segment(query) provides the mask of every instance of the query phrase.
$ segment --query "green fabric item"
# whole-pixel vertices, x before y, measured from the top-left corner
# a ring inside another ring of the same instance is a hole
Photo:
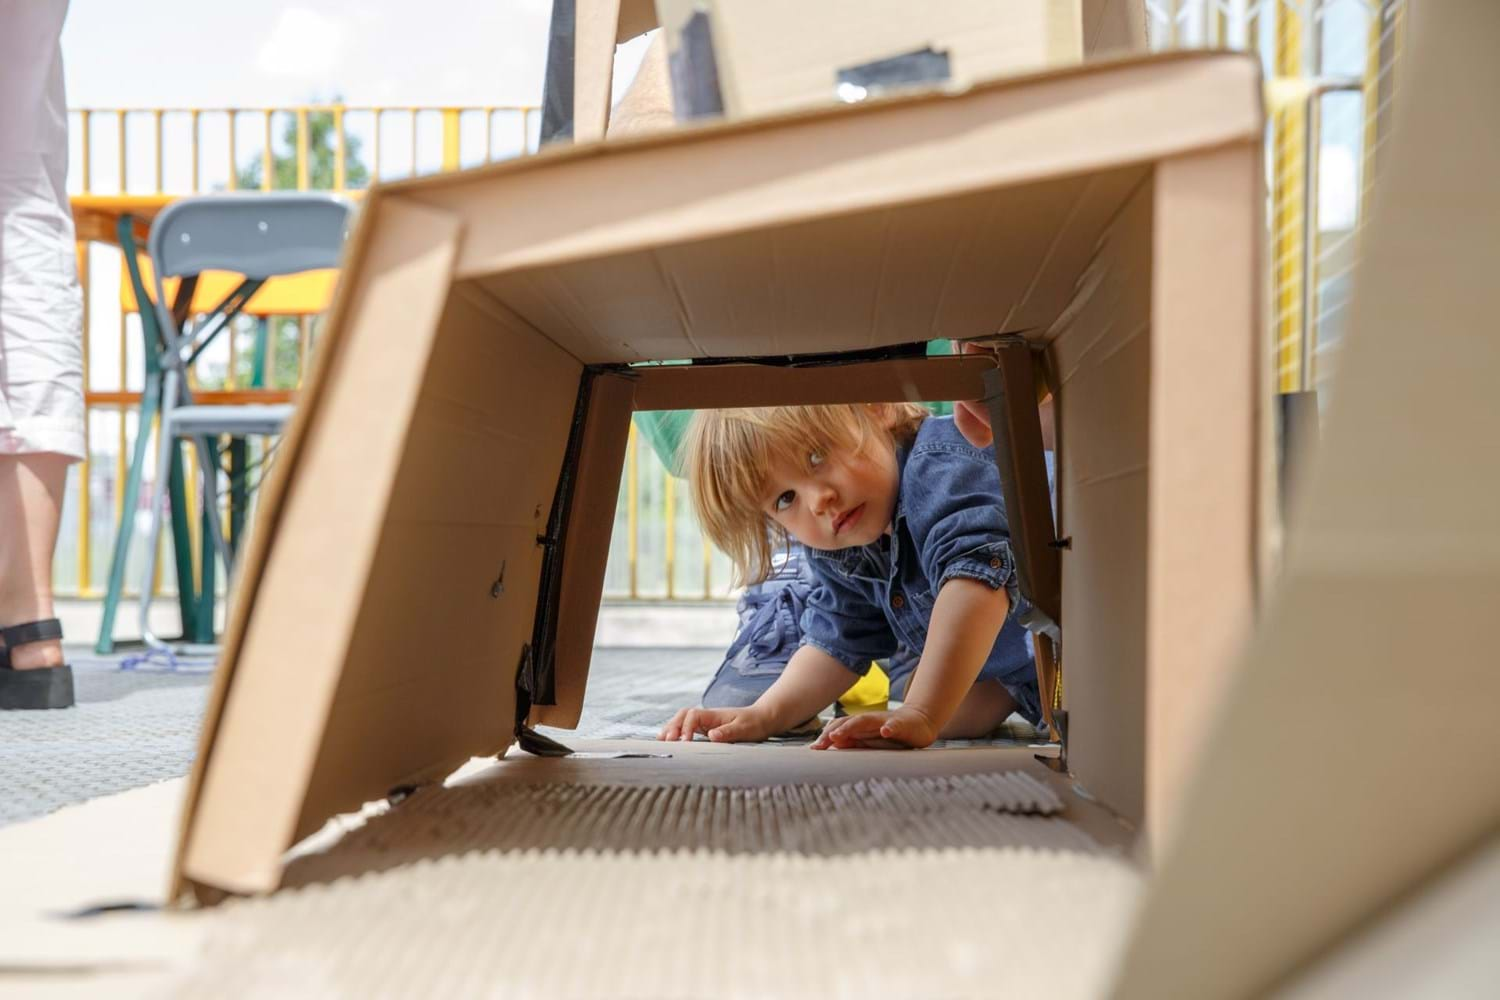
[[[682,478],[685,474],[678,461],[678,452],[694,410],[673,410],[669,411],[641,411],[633,415],[638,432],[644,435],[660,461],[675,476]],[[947,339],[928,341],[927,356],[946,356],[954,353],[952,341]],[[953,412],[952,402],[940,401],[926,403],[936,416],[950,416]]]

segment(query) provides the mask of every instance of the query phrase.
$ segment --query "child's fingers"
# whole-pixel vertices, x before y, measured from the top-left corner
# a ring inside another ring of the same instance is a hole
[[[676,740],[680,732],[682,722],[687,710],[682,709],[677,711],[663,728],[656,738],[660,741],[669,741]]]
[[[833,741],[836,734],[850,722],[851,717],[846,716],[832,720],[825,726],[817,738],[811,745],[811,749],[827,749],[834,745]]]
[[[678,739],[682,741],[692,741],[695,735],[703,725],[702,717],[704,711],[696,709],[687,709],[683,718],[681,730]]]
[[[710,741],[719,742],[737,742],[752,739],[754,735],[750,724],[742,717],[734,717],[707,731],[707,736]]]

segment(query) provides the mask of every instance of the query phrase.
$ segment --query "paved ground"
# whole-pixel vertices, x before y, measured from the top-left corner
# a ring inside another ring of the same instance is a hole
[[[68,712],[0,712],[0,826],[35,817],[74,803],[186,774],[196,749],[198,727],[211,681],[211,666],[201,665],[170,669],[149,663],[122,670],[130,661],[129,655],[99,658],[80,648],[70,650],[79,705]],[[579,730],[555,734],[563,738],[637,738],[653,736],[674,708],[695,702],[723,655],[720,650],[691,648],[599,648],[591,670],[589,692]]]

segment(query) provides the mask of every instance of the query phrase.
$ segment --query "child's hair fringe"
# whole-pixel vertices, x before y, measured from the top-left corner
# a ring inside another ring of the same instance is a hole
[[[685,466],[695,509],[708,539],[731,559],[736,571],[735,586],[759,582],[772,575],[775,552],[789,547],[788,535],[764,510],[769,473],[774,466],[805,465],[814,453],[861,452],[874,435],[889,434],[897,443],[909,443],[930,411],[916,402],[885,404],[847,404],[704,410],[694,414],[684,442]]]

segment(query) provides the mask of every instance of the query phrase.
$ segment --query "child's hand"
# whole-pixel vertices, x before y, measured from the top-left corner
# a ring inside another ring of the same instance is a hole
[[[752,742],[765,740],[772,734],[770,725],[763,715],[752,706],[743,708],[690,708],[679,710],[657,736],[660,741],[691,741],[697,733],[702,732],[713,742]]]
[[[937,738],[938,728],[927,715],[914,707],[904,706],[893,711],[864,713],[836,719],[827,726],[810,748],[817,750],[832,748],[842,749],[861,748],[888,749],[920,748],[928,746]]]

